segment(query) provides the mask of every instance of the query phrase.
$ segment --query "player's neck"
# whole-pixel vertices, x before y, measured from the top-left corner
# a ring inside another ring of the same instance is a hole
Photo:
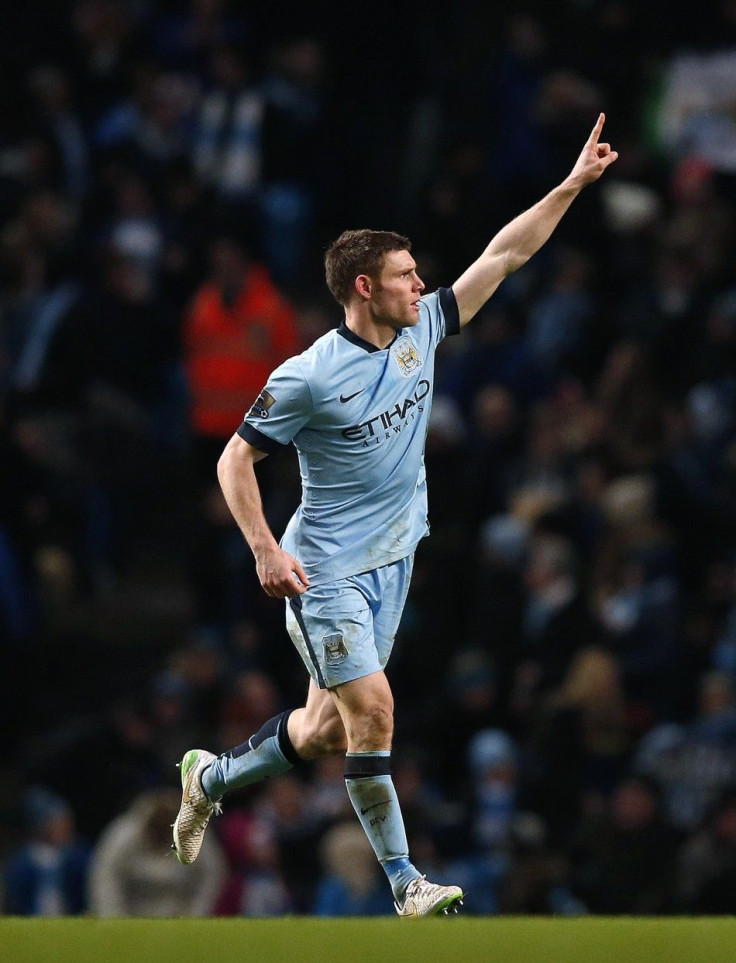
[[[385,322],[378,321],[365,310],[346,308],[345,324],[355,335],[378,348],[383,349],[389,346],[396,336],[396,328]]]

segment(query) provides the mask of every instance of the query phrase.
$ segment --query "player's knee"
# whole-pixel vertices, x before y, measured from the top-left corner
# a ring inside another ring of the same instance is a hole
[[[369,737],[373,740],[384,743],[389,742],[393,735],[393,706],[385,701],[376,701],[368,704],[362,708],[356,720],[356,728],[360,729],[363,737]]]

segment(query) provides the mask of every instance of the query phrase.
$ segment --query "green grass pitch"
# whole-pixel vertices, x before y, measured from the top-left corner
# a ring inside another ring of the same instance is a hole
[[[736,958],[736,918],[674,918],[654,919],[586,917],[574,919],[525,918],[462,918],[419,921],[384,919],[313,919],[309,918],[185,920],[0,919],[0,959],[6,963],[190,963],[392,963],[481,963],[701,963],[732,963]]]

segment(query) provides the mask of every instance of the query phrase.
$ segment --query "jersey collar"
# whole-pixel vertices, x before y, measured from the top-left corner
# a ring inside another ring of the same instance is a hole
[[[396,332],[394,337],[387,347],[382,349],[364,339],[351,330],[343,320],[337,330],[337,333],[355,345],[370,353],[374,353],[389,348],[395,342],[398,337],[398,332]]]

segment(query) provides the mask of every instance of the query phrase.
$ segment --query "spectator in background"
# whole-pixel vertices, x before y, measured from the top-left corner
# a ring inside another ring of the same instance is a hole
[[[513,825],[518,813],[519,775],[519,750],[513,739],[500,728],[485,728],[477,732],[470,741],[467,753],[467,767],[470,783],[468,793],[470,800],[468,834],[461,857],[452,866],[453,876],[463,888],[468,912],[478,914],[492,914],[498,912],[499,891],[511,865],[509,856],[511,847]]]
[[[220,233],[212,242],[209,249],[211,276],[196,292],[187,312],[184,331],[185,356],[191,401],[191,427],[201,455],[213,477],[215,464],[226,442],[265,383],[271,371],[295,351],[298,343],[293,310],[274,285],[265,267],[253,261],[243,239],[233,234]]]
[[[234,8],[230,0],[189,0],[172,9],[170,4],[153,26],[153,36],[155,47],[165,62],[176,69],[184,69],[203,79],[206,75],[210,55],[213,49],[228,41],[240,43],[247,39],[248,25],[242,10]]]
[[[652,467],[661,452],[662,432],[662,397],[652,371],[652,365],[647,352],[641,344],[628,340],[619,340],[610,348],[595,387],[596,399],[603,413],[606,444],[616,471],[635,470]]]
[[[80,109],[85,126],[89,127],[98,120],[107,106],[118,99],[125,91],[128,72],[140,50],[141,38],[137,31],[133,11],[126,5],[115,0],[76,0],[71,13],[72,43],[64,52],[69,57],[71,74],[79,99]]]
[[[521,411],[512,392],[498,384],[490,384],[477,390],[473,407],[473,426],[468,464],[468,520],[473,530],[492,516],[499,515],[507,507],[513,481],[517,478],[521,469],[523,424]]]
[[[678,836],[664,821],[659,790],[652,782],[640,777],[629,777],[618,786],[602,813],[591,815],[581,826],[572,850],[572,891],[592,913],[652,915],[667,912],[672,904],[673,875]]]
[[[270,69],[262,85],[264,104],[263,131],[263,186],[260,199],[265,257],[277,283],[293,289],[306,283],[307,258],[314,226],[315,191],[321,176],[321,154],[323,99],[321,88],[324,68],[322,50],[315,39],[303,37],[278,45],[272,52]]]
[[[110,220],[105,226],[106,239],[112,250],[121,256],[129,259],[144,271],[149,285],[154,286],[158,279],[159,265],[162,253],[163,239],[159,215],[148,182],[129,168],[124,167],[115,177],[111,189],[113,210]]]
[[[253,575],[250,555],[218,485],[213,484],[205,488],[202,494],[200,510],[195,515],[192,526],[192,542],[189,560],[189,571],[197,620],[224,635],[240,620],[247,617],[257,606],[257,582]]]
[[[598,613],[608,641],[620,661],[627,695],[651,721],[669,717],[674,709],[675,678],[681,663],[677,632],[677,584],[671,573],[667,571],[667,554],[643,549],[628,551],[614,569],[611,583],[601,590]]]
[[[21,661],[24,645],[33,639],[36,616],[35,581],[33,558],[36,547],[34,516],[43,516],[48,507],[42,474],[24,451],[4,410],[0,404],[0,463],[4,466],[0,476],[0,652],[6,659],[6,673],[0,672],[0,718],[7,721],[0,729],[6,735],[12,728],[11,715],[4,715],[9,706],[20,706],[19,696],[20,674],[16,679],[16,672],[25,674]]]
[[[61,797],[42,787],[34,787],[26,794],[24,814],[28,824],[29,840],[11,856],[5,872],[6,910],[9,914],[28,916],[48,916],[79,915],[87,909],[87,899],[85,889],[89,847],[77,837],[74,817],[70,807]]]
[[[229,872],[216,907],[217,915],[253,917],[281,916],[294,910],[294,904],[283,874],[276,837],[268,822],[255,816],[251,810],[237,809],[226,814],[218,827],[220,839],[229,863]]]
[[[93,132],[94,142],[102,156],[121,158],[145,173],[152,185],[158,186],[163,182],[166,166],[185,159],[189,154],[191,135],[191,117],[198,105],[198,89],[192,78],[179,74],[163,73],[154,62],[144,61],[136,65],[129,96],[114,104],[104,113]]]
[[[72,206],[63,194],[46,189],[38,189],[27,193],[17,215],[5,225],[0,238],[0,253],[5,280],[1,301],[4,317],[1,329],[5,356],[0,381],[11,392],[17,392],[21,403],[37,388],[43,376],[46,359],[57,331],[81,294],[81,287],[78,282],[77,247],[75,237],[78,221]]]
[[[499,895],[499,913],[512,915],[547,914],[570,916],[583,915],[586,911],[585,905],[572,894],[569,882],[569,867],[564,856],[551,845],[546,825],[540,817],[533,813],[518,813],[512,825],[510,867],[501,885]]]
[[[664,141],[673,152],[706,162],[716,169],[733,174],[736,170],[736,127],[730,110],[733,72],[736,67],[736,50],[720,48],[694,57],[690,51],[676,54],[670,62],[664,79],[665,83],[661,122]],[[724,5],[723,21],[729,16],[729,6]]]
[[[723,615],[722,632],[718,635],[712,654],[712,659],[714,668],[727,672],[732,679],[736,679],[736,562],[732,559],[729,563],[723,564],[714,575],[714,579],[726,581],[721,590],[725,593],[721,597],[726,606]]]
[[[575,567],[576,563],[574,549],[567,539],[543,534],[534,539],[525,571],[525,579],[528,592],[523,618],[521,659],[518,663],[512,696],[513,710],[523,718],[536,711],[540,698],[562,682],[575,654],[595,637],[596,627],[581,589]]]
[[[158,405],[163,404],[170,382],[169,371],[177,360],[179,341],[176,323],[157,292],[150,265],[158,256],[158,233],[149,225],[136,225],[136,216],[123,217],[116,227],[111,245],[103,249],[98,263],[99,279],[74,306],[57,330],[48,348],[44,366],[36,385],[36,404],[60,405],[83,413],[87,404],[103,418],[102,405],[93,406],[91,392],[98,391],[98,402],[105,398],[107,416],[134,434],[148,418],[153,420]],[[130,188],[137,210],[145,195],[132,180]],[[154,427],[150,424],[143,428],[152,432]]]
[[[312,911],[317,916],[372,916],[393,914],[392,901],[384,885],[370,845],[360,827],[351,823],[339,823],[327,831],[321,843],[320,852],[324,873],[318,887]]]
[[[38,110],[40,134],[46,140],[54,158],[56,170],[55,185],[78,205],[84,201],[90,185],[90,155],[86,135],[76,109],[68,75],[56,66],[42,65],[31,71],[28,78],[33,98]]]
[[[208,197],[206,191],[198,181],[189,161],[181,161],[167,166],[162,189],[162,208],[161,223],[163,234],[163,247],[160,264],[160,279],[162,292],[179,316],[183,315],[185,307],[207,272],[205,252],[209,236],[210,223],[207,214]]]
[[[339,758],[335,756],[327,756],[315,762],[311,782],[314,807],[319,820],[326,826],[342,820],[349,820],[352,815],[352,810],[344,789],[344,769]]]
[[[93,589],[110,584],[125,570],[135,532],[148,523],[157,498],[156,470],[176,456],[182,432],[179,426],[184,419],[182,392],[177,378],[179,339],[173,316],[159,297],[147,266],[131,255],[111,247],[101,254],[101,279],[76,299],[54,330],[41,363],[22,400],[45,414],[45,459],[63,484],[59,491],[79,520],[79,530],[69,539],[83,584]],[[68,438],[60,438],[59,414]]]
[[[598,807],[620,781],[629,760],[630,742],[626,702],[620,665],[612,654],[600,648],[586,646],[575,655],[561,685],[550,692],[533,723],[526,745],[529,773],[524,792],[534,810],[545,818],[548,837],[556,845],[566,846],[585,812]]]
[[[226,745],[230,744],[235,733],[241,732],[249,726],[259,728],[279,709],[281,695],[272,679],[262,671],[251,669],[241,673],[230,679],[227,690],[220,701],[219,712],[219,724],[217,734],[217,742]]]
[[[699,676],[697,687],[697,706],[694,718],[685,724],[663,723],[651,729],[640,742],[634,760],[636,769],[660,786],[669,822],[679,830],[689,832],[696,831],[722,792],[736,787],[736,697],[733,680],[726,673],[714,671]]]
[[[562,249],[555,259],[554,272],[542,295],[536,298],[529,308],[525,341],[531,362],[536,368],[548,377],[552,373],[558,374],[584,370],[585,350],[588,333],[587,329],[595,312],[595,303],[588,290],[591,267],[590,259],[581,251]]]
[[[677,907],[681,912],[718,915],[732,915],[736,909],[736,796],[732,789],[722,795],[701,828],[686,841],[679,854],[677,870]]]
[[[280,860],[286,882],[297,910],[307,911],[313,898],[318,864],[318,845],[325,826],[316,805],[313,788],[292,772],[280,775],[266,785],[259,795],[254,808],[256,815],[266,822],[277,843]]]
[[[412,733],[412,738],[418,741],[422,732],[431,732],[435,750],[432,755],[435,771],[453,790],[453,798],[458,798],[465,793],[467,779],[466,756],[469,742],[479,730],[497,726],[502,718],[497,672],[493,658],[485,650],[464,648],[456,653],[449,665],[440,700],[434,695],[426,718],[420,717],[420,725]]]
[[[169,809],[176,801],[175,789],[152,790],[137,797],[125,813],[113,821],[103,832],[95,848],[90,867],[88,891],[90,913],[102,917],[199,917],[212,915],[224,877],[223,857],[214,835],[202,849],[203,865],[190,875],[171,857],[168,841],[170,825]]]
[[[253,210],[262,175],[262,141],[263,97],[249,75],[249,66],[242,51],[226,43],[213,48],[210,61],[211,87],[202,100],[196,124],[192,154],[193,164],[199,178],[222,200],[235,205],[242,212],[248,209]]]
[[[518,801],[518,750],[510,736],[501,729],[482,729],[471,739],[468,749],[468,764],[473,784],[474,805],[472,819],[472,833],[476,845],[486,853],[504,853],[509,846],[512,822],[517,811]]]
[[[146,706],[132,701],[113,706],[104,713],[82,719],[67,720],[65,725],[56,727],[52,735],[34,752],[27,755],[24,761],[30,779],[43,776],[51,787],[70,801],[80,830],[87,839],[95,839],[113,815],[117,815],[143,790],[164,783],[161,768],[153,746],[153,726]],[[79,778],[79,773],[93,770],[97,773],[95,780],[85,781]],[[106,765],[101,768],[95,760],[106,759]]]

